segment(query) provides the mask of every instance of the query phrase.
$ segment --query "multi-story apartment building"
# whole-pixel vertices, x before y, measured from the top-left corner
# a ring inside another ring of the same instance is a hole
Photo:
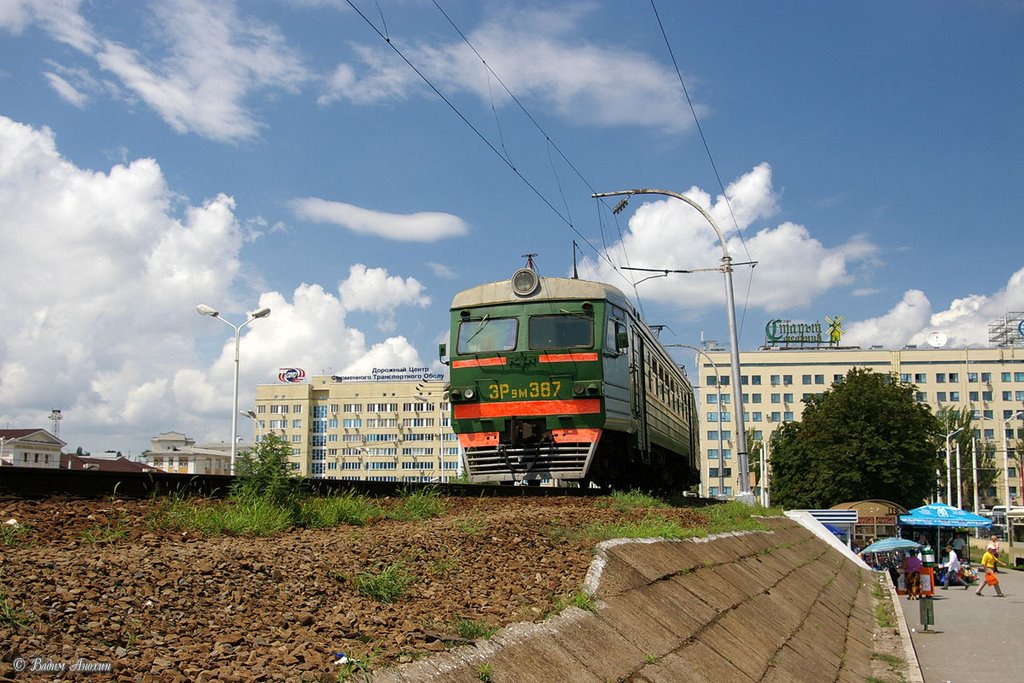
[[[975,437],[995,447],[999,475],[994,486],[980,493],[983,504],[1005,503],[1005,472],[1009,472],[1009,494],[1014,504],[1021,504],[1022,479],[1012,456],[1007,463],[1007,444],[1012,449],[1014,441],[1024,437],[1024,349],[1020,345],[995,346],[984,348],[947,348],[944,338],[939,335],[932,338],[933,345],[888,349],[880,347],[852,348],[822,344],[813,348],[775,344],[756,351],[740,352],[743,415],[748,433],[752,431],[754,439],[764,441],[783,423],[801,419],[806,396],[825,391],[855,367],[893,375],[899,382],[916,385],[916,399],[935,410],[968,408],[973,412]],[[738,474],[729,353],[721,349],[710,349],[697,356],[701,430],[702,482],[705,496],[732,496],[737,490]]]
[[[301,476],[356,480],[405,481],[448,481],[461,473],[461,450],[450,425],[450,407],[445,397],[443,377],[424,368],[374,369],[371,374],[348,376],[331,375],[313,376],[306,381],[304,372],[293,369],[281,372],[279,384],[257,385],[254,410],[249,414],[254,420],[254,439],[259,441],[273,431],[292,445],[290,463],[293,471]]]

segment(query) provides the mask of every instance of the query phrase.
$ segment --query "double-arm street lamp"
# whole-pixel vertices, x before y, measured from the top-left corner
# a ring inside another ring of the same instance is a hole
[[[716,233],[723,252],[720,270],[724,277],[731,351],[731,369],[736,438],[739,471],[738,498],[749,504],[754,503],[749,484],[749,473],[748,456],[743,409],[739,353],[732,277],[733,267],[732,262],[723,233],[709,213],[698,203],[682,194],[662,189],[633,189],[627,190],[591,194],[595,198],[624,195],[647,194],[655,194],[673,197],[688,204],[699,212],[709,223]]]
[[[238,393],[239,371],[239,357],[240,335],[242,329],[257,319],[268,317],[271,312],[270,308],[265,307],[248,314],[246,321],[239,325],[235,325],[222,318],[217,310],[205,304],[196,305],[197,312],[203,315],[215,318],[232,328],[235,332],[234,343],[233,398],[231,416],[230,469],[228,474],[234,474],[237,443]]]
[[[1010,469],[1009,443],[1006,435],[1006,427],[1008,423],[1024,414],[1024,410],[1018,410],[1009,417],[1002,421],[1001,431],[1003,440],[1004,466],[1005,521],[1008,545],[1012,548],[1013,542],[1013,538],[1011,518],[1010,477],[1009,475]]]

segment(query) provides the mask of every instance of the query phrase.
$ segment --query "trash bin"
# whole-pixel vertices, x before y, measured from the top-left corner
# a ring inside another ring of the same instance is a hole
[[[929,626],[934,624],[934,602],[932,596],[922,595],[919,600],[919,609],[920,623],[925,631]]]
[[[929,546],[925,546],[922,550],[922,564],[926,566],[933,566],[935,563],[935,551]]]

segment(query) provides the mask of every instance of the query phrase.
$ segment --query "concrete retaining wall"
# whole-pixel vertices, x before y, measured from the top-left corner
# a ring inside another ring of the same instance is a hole
[[[628,680],[640,683],[691,681],[770,682],[865,681],[871,674],[874,620],[870,587],[876,579],[805,529],[787,518],[763,519],[771,530],[678,541],[622,540],[602,543],[587,578],[586,590],[598,599],[596,612],[570,608],[554,619],[538,624],[517,624],[502,630],[491,639],[376,674],[371,679],[378,682],[481,681],[482,664],[494,681],[601,681]]]

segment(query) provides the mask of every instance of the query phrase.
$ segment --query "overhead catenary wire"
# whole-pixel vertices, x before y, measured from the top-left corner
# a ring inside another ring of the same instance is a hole
[[[503,154],[413,62],[409,57],[356,6],[352,0],[345,1],[357,14],[406,64],[493,153],[500,158],[505,165],[601,259],[605,260],[616,274],[626,282],[632,284],[607,254],[607,244],[604,251],[600,250],[585,236],[576,227],[569,216],[565,215],[512,163],[510,158]],[[501,79],[486,62],[464,34],[435,0],[434,4],[503,88],[559,155],[584,183],[593,191],[592,186],[527,110]]]

